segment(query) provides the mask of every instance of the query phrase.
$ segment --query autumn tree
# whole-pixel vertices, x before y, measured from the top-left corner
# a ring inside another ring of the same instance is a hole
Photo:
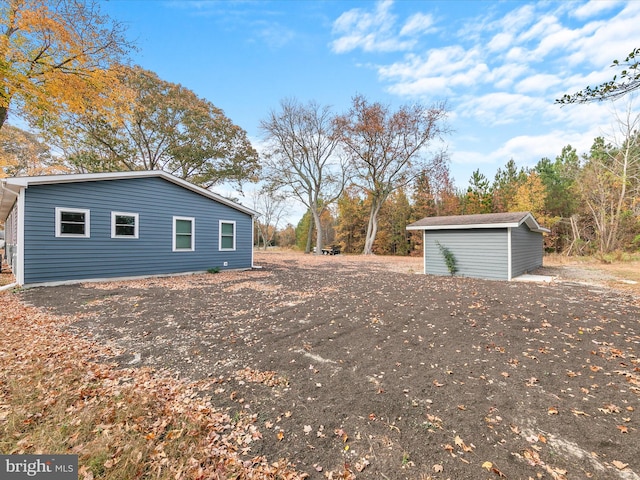
[[[584,89],[571,95],[566,94],[561,98],[556,100],[556,103],[563,105],[577,103],[586,103],[611,99],[616,99],[621,97],[640,88],[640,48],[634,48],[623,61],[614,60],[612,66],[620,71],[614,75],[613,79],[597,86],[593,87],[588,86]]]
[[[404,188],[399,188],[392,193],[382,207],[380,211],[379,220],[380,230],[376,238],[374,246],[374,251],[379,254],[396,255],[407,255],[411,252],[410,233],[406,230],[406,226],[412,221],[412,208],[408,197],[405,192]]]
[[[264,158],[265,176],[273,185],[287,190],[307,207],[312,218],[316,234],[316,253],[320,255],[324,238],[321,217],[326,208],[339,197],[344,187],[346,175],[346,167],[337,155],[338,141],[334,116],[328,106],[321,106],[312,101],[305,105],[293,99],[281,100],[280,111],[271,111],[267,119],[261,121],[260,127],[265,136],[266,146]],[[309,235],[305,251],[309,253],[311,245]]]
[[[430,157],[426,151],[431,142],[446,132],[445,120],[446,112],[444,103],[427,107],[420,104],[402,106],[393,113],[388,106],[376,102],[371,104],[364,96],[358,95],[352,99],[352,105],[348,113],[338,118],[341,142],[354,170],[354,183],[368,195],[371,202],[363,254],[371,254],[378,230],[378,215],[386,199],[395,191],[410,184],[420,172],[436,169],[444,157],[438,155]]]
[[[589,154],[585,159],[585,164],[577,181],[580,197],[595,230],[598,253],[604,255],[624,246],[625,236],[621,233],[625,230],[635,233],[639,228],[638,201],[640,194],[640,116],[633,115],[630,103],[625,113],[617,116],[616,130],[607,143],[602,137],[596,139]]]
[[[546,215],[545,205],[546,201],[546,188],[539,175],[534,171],[527,173],[526,178],[518,187],[515,193],[512,204],[509,211],[516,212],[530,212],[541,224],[545,226],[549,225],[548,219]]]
[[[110,118],[100,109],[87,109],[82,113],[62,116],[62,134],[53,139],[65,152],[68,163],[72,169],[82,172],[120,171],[127,170],[162,170],[198,185],[208,188],[223,182],[233,182],[240,188],[243,181],[256,181],[259,170],[258,154],[251,145],[244,130],[232,122],[222,110],[183,86],[162,80],[153,72],[137,67],[124,69],[120,80],[133,95],[129,112],[123,112],[116,118]]]
[[[337,213],[336,240],[340,243],[343,253],[353,253],[362,252],[365,240],[368,214],[369,208],[368,201],[362,198],[361,192],[355,185],[349,185],[343,192],[337,202]]]
[[[278,246],[285,248],[289,248],[295,246],[296,242],[296,234],[294,226],[290,222],[281,230],[277,231],[276,236],[276,242]]]
[[[447,157],[438,163],[440,168],[433,170],[424,170],[419,173],[413,183],[413,191],[412,196],[414,221],[429,216],[455,215],[459,213],[459,200],[453,180],[450,175],[448,156],[444,153],[440,154]]]
[[[13,112],[39,125],[65,111],[82,112],[89,104],[96,108],[104,107],[106,98],[100,94],[106,88],[111,89],[118,80],[117,69],[111,68],[120,62],[132,46],[124,39],[124,30],[121,24],[100,13],[98,0],[3,0],[0,11],[0,130],[4,125],[9,113]]]
[[[53,156],[48,145],[40,140],[35,134],[7,124],[0,131],[0,177],[42,175],[60,173],[64,173],[65,169],[57,158]]]

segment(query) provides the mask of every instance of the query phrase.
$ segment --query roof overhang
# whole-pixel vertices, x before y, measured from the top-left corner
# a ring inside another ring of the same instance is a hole
[[[163,179],[235,209],[251,216],[256,216],[257,212],[220,195],[198,186],[160,170],[151,171],[136,171],[83,174],[70,174],[8,178],[0,179],[0,220],[6,219],[21,190],[33,185],[40,185],[70,183],[139,178],[150,178],[154,177]]]
[[[405,228],[408,230],[427,230],[431,231],[442,230],[481,229],[517,228],[525,222],[531,231],[541,233],[550,233],[549,229],[540,226],[532,215],[529,213],[517,222],[489,223],[461,224],[447,224],[420,226],[410,225]]]

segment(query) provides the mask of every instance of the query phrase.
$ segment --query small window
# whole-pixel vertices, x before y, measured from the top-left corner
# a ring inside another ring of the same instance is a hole
[[[193,251],[195,248],[195,235],[194,231],[195,225],[195,219],[190,217],[173,217],[173,251]]]
[[[56,219],[55,230],[56,237],[90,237],[90,211],[87,209],[80,209],[56,207],[55,212]]]
[[[111,238],[129,238],[138,239],[138,213],[111,212]]]
[[[235,230],[236,225],[234,221],[220,221],[219,238],[219,250],[235,250]]]

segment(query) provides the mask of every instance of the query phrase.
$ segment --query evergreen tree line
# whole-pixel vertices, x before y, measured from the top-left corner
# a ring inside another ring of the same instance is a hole
[[[422,255],[422,233],[406,231],[406,225],[425,217],[455,215],[527,211],[532,213],[539,223],[552,231],[545,238],[545,251],[572,255],[603,255],[615,251],[640,252],[640,134],[632,123],[630,134],[617,145],[600,137],[595,139],[589,152],[581,156],[568,144],[555,159],[543,158],[532,168],[518,167],[513,159],[497,170],[492,181],[478,169],[472,173],[466,189],[456,188],[447,165],[435,176],[422,171],[407,188],[399,188],[388,197],[380,211],[379,232],[374,244],[374,253],[392,255]],[[359,253],[363,251],[371,198],[354,185],[347,186],[335,204],[325,209],[322,217],[324,244],[339,245],[344,253]],[[315,239],[314,222],[307,212],[295,228],[290,224],[276,234],[276,244],[304,249],[310,234]]]

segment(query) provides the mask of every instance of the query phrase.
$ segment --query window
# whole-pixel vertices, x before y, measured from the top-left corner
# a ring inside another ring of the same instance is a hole
[[[55,237],[90,237],[90,211],[86,209],[80,209],[56,207],[55,212],[56,219],[55,228]]]
[[[173,217],[173,251],[193,251],[195,248],[195,234],[194,230],[195,226],[195,219],[190,217]]]
[[[219,250],[235,250],[235,227],[236,225],[234,221],[220,221],[219,226]]]
[[[138,213],[111,212],[111,238],[129,238],[138,239]]]

